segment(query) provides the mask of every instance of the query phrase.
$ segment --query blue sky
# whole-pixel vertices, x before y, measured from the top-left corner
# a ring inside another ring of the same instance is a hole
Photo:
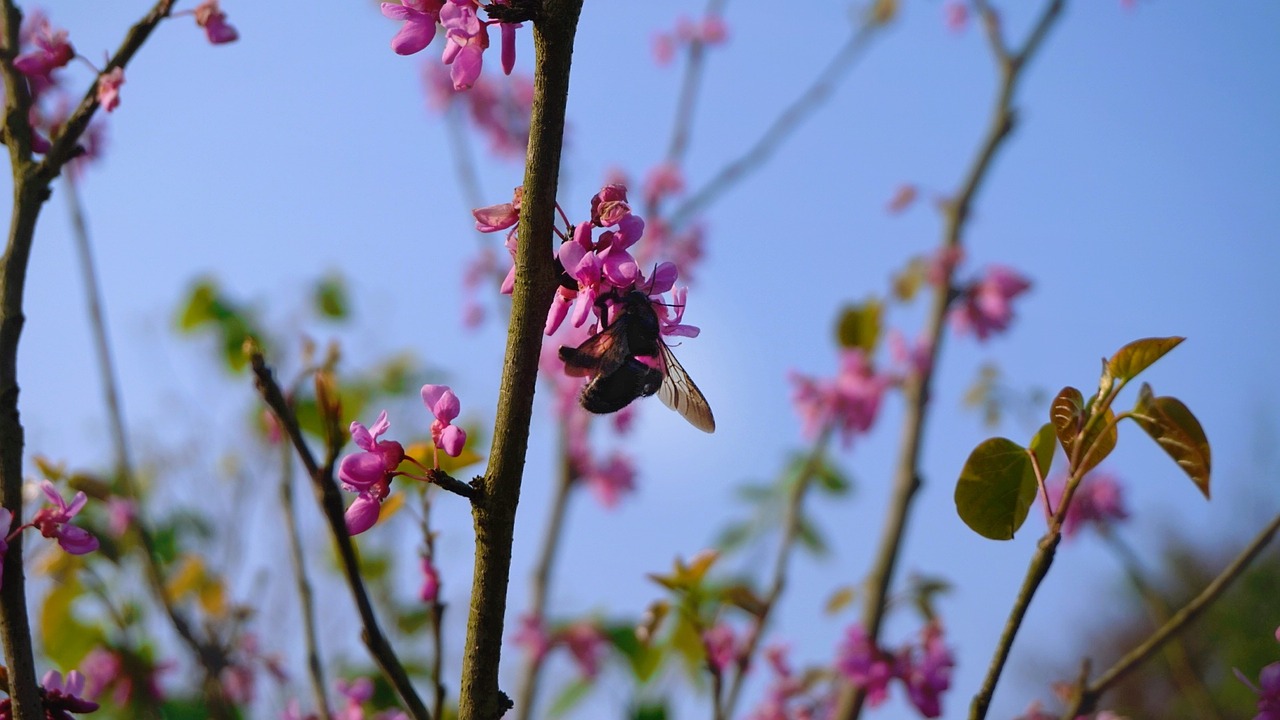
[[[1175,466],[1130,425],[1110,466],[1130,482],[1130,541],[1153,557],[1169,527],[1179,527],[1200,541],[1235,546],[1280,508],[1274,493],[1276,426],[1280,236],[1280,6],[1269,3],[1171,3],[1073,2],[1022,83],[1019,125],[980,195],[966,241],[969,271],[990,263],[1009,264],[1035,279],[1010,333],[985,344],[952,337],[945,347],[925,450],[924,479],[900,569],[949,577],[958,587],[940,606],[961,658],[945,716],[959,718],[977,684],[1039,531],[1034,518],[1012,543],[992,543],[969,532],[953,513],[953,482],[971,446],[991,434],[959,401],[981,364],[994,359],[1016,388],[1093,387],[1101,358],[1138,336],[1184,335],[1190,338],[1146,377],[1159,393],[1180,396],[1199,417],[1214,447],[1214,501],[1207,505]],[[460,326],[460,275],[476,244],[443,123],[426,112],[418,75],[424,57],[398,58],[386,46],[396,27],[370,3],[281,4],[226,1],[223,6],[243,37],[235,46],[209,47],[187,17],[163,26],[130,67],[105,156],[82,187],[136,443],[181,459],[195,434],[229,435],[252,398],[249,386],[220,377],[201,346],[173,338],[173,310],[192,278],[209,273],[283,327],[295,319],[309,280],[339,269],[351,286],[360,325],[344,336],[353,364],[409,348],[449,379],[472,418],[488,426],[497,387],[503,332],[491,324],[475,334]],[[644,576],[706,546],[720,526],[741,512],[731,497],[736,482],[768,476],[801,440],[784,378],[790,369],[826,375],[836,368],[830,329],[839,305],[885,292],[890,273],[938,242],[940,219],[925,202],[894,218],[883,207],[901,182],[918,183],[929,198],[955,189],[985,128],[994,88],[994,71],[980,32],[948,33],[937,2],[910,2],[833,96],[769,161],[707,214],[708,255],[685,317],[704,331],[677,352],[716,410],[719,431],[707,437],[649,401],[631,448],[643,461],[639,494],[611,513],[577,497],[552,598],[560,612],[637,612],[659,592]],[[576,46],[561,204],[580,215],[610,169],[641,175],[665,152],[678,72],[652,66],[648,41],[694,4],[659,0],[643,3],[587,2]],[[56,194],[41,220],[31,266],[20,370],[28,449],[85,465],[106,460],[108,448],[64,204]],[[757,137],[844,40],[846,15],[835,5],[771,14],[745,3],[729,4],[730,44],[711,55],[688,165],[691,186],[698,186]],[[826,619],[819,610],[832,588],[861,580],[880,530],[901,410],[893,397],[874,431],[839,457],[859,485],[853,499],[816,510],[839,552],[827,560],[801,562],[775,631],[807,659],[827,659],[846,618]],[[1073,652],[1071,627],[1097,613],[1095,597],[1114,597],[1120,568],[1088,538],[1065,547],[1029,618],[1013,659]],[[552,434],[536,426],[519,521],[511,607],[518,611],[551,491]],[[84,55],[98,57],[148,4],[51,2],[47,9]],[[461,608],[470,571],[471,519],[460,504],[440,503],[447,594]],[[1010,717],[1049,690],[1006,676],[991,716]],[[488,163],[480,174],[488,203],[505,201],[522,174],[514,163]],[[1038,3],[1010,3],[1010,32],[1022,30]],[[913,634],[916,620],[902,616],[888,626],[890,643]],[[920,313],[896,309],[888,321],[914,335]],[[1025,441],[1035,428],[1012,421],[995,431]],[[229,443],[194,451],[211,459],[235,448]],[[518,66],[531,67],[526,32]]]

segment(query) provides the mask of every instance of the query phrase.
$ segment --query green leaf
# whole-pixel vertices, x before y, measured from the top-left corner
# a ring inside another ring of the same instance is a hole
[[[840,468],[823,457],[819,459],[814,470],[814,478],[817,482],[820,489],[830,496],[837,497],[846,495],[852,490],[852,483]]]
[[[1034,456],[1039,467],[1041,478],[1047,478],[1050,471],[1056,448],[1055,446],[1056,430],[1052,423],[1045,423],[1032,439],[1028,448]]]
[[[881,334],[881,320],[883,305],[879,300],[871,299],[860,305],[848,305],[843,309],[837,322],[836,332],[838,344],[844,348],[858,348],[869,354],[876,348]]]
[[[822,534],[813,524],[809,518],[802,516],[797,521],[797,538],[800,544],[816,556],[821,557],[828,554],[829,548]]]
[[[993,438],[980,443],[969,456],[961,472],[955,491],[955,501],[960,518],[974,531],[987,538],[1001,540],[1009,540],[1025,520],[1036,493],[1037,485],[1030,455],[1026,449],[1006,438]]]
[[[713,546],[725,552],[729,552],[739,549],[749,541],[754,533],[754,524],[747,522],[736,522],[724,528],[718,536]]]
[[[1210,447],[1199,421],[1182,402],[1173,397],[1156,397],[1148,384],[1144,383],[1131,416],[1177,463],[1208,499],[1210,495]]]
[[[332,275],[321,280],[316,284],[313,299],[317,311],[323,316],[333,319],[345,319],[349,312],[349,302],[344,281],[341,276]]]
[[[654,646],[640,642],[636,635],[636,629],[633,625],[619,624],[609,626],[603,629],[606,638],[621,655],[626,658],[633,674],[640,683],[647,682],[661,665],[662,651]]]
[[[1128,343],[1113,355],[1106,365],[1106,374],[1115,379],[1127,382],[1136,376],[1182,342],[1186,338],[1184,337],[1146,338]]]
[[[200,280],[191,290],[189,296],[179,315],[179,329],[183,331],[190,331],[207,322],[215,320],[214,303],[216,289],[210,280]]]
[[[583,700],[593,687],[593,683],[580,678],[566,684],[556,696],[547,712],[548,717],[555,718],[565,715]]]
[[[1103,416],[1091,421],[1082,440],[1081,456],[1083,467],[1083,472],[1087,473],[1101,463],[1116,447],[1118,440],[1118,432],[1115,422],[1115,415],[1111,409],[1107,408]]]
[[[640,705],[631,710],[629,716],[631,720],[668,720],[669,715],[666,705],[659,702],[648,702],[648,703]]]

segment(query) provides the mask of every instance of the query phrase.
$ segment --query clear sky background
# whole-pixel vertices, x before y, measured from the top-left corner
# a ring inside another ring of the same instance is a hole
[[[1007,264],[1034,278],[1011,332],[988,343],[949,337],[941,361],[924,454],[924,483],[899,571],[945,576],[957,587],[939,606],[959,659],[945,717],[961,717],[978,684],[1042,526],[1034,516],[1012,543],[976,537],[954,514],[953,483],[971,447],[994,432],[1025,441],[1048,411],[989,430],[960,401],[982,363],[995,360],[1014,389],[1094,388],[1101,358],[1139,336],[1184,335],[1189,340],[1148,373],[1157,393],[1178,395],[1198,415],[1214,447],[1214,499],[1208,505],[1172,461],[1128,424],[1109,467],[1127,480],[1133,517],[1125,536],[1152,560],[1173,530],[1206,544],[1236,547],[1277,511],[1280,283],[1280,5],[1268,2],[1202,3],[1074,1],[1025,77],[1018,103],[1021,122],[977,200],[962,276],[989,263]],[[466,416],[490,427],[505,331],[491,323],[475,333],[461,327],[461,270],[478,246],[443,121],[425,110],[419,69],[439,46],[411,59],[392,55],[387,43],[397,28],[370,3],[224,2],[241,42],[211,48],[188,17],[164,24],[129,67],[120,108],[109,118],[109,150],[82,184],[133,436],[139,447],[216,484],[215,458],[234,450],[253,389],[214,367],[208,345],[174,337],[175,309],[193,278],[209,273],[284,330],[298,319],[309,282],[335,269],[348,278],[358,326],[341,334],[355,367],[402,348],[415,352],[459,392]],[[677,352],[716,410],[718,432],[706,437],[651,400],[628,447],[642,460],[638,494],[610,513],[585,495],[575,498],[552,597],[552,613],[638,613],[660,590],[643,576],[707,546],[722,525],[746,511],[732,499],[736,483],[770,477],[802,439],[789,401],[788,370],[831,375],[837,364],[830,331],[839,305],[885,292],[890,274],[938,242],[941,221],[927,200],[897,218],[883,209],[898,185],[912,181],[931,199],[956,188],[986,127],[996,75],[979,29],[949,33],[938,2],[909,2],[825,106],[790,138],[779,154],[709,211],[708,251],[685,317],[704,331]],[[702,3],[587,1],[576,46],[561,204],[577,220],[611,168],[641,176],[665,153],[679,72],[653,64],[649,40]],[[21,408],[29,449],[83,466],[107,463],[109,450],[65,206],[58,192],[40,220],[27,289],[27,319],[20,360]],[[726,10],[731,42],[711,54],[687,169],[694,188],[747,147],[841,45],[849,27],[841,5],[737,3]],[[805,660],[828,660],[850,616],[828,618],[820,611],[831,589],[862,580],[881,530],[902,406],[891,396],[874,431],[838,457],[858,483],[854,498],[816,509],[836,553],[823,561],[801,560],[773,632]],[[1014,667],[1048,657],[1072,662],[1076,627],[1105,615],[1120,593],[1120,568],[1095,540],[1066,544],[1014,648]],[[526,605],[525,584],[550,500],[554,435],[545,411],[532,439],[518,523],[511,618]],[[47,8],[84,56],[99,57],[149,5],[122,0],[112,3],[51,2]],[[438,503],[447,598],[455,605],[452,648],[459,647],[471,564],[471,522],[463,502]],[[999,688],[991,717],[1011,718],[1058,678],[1013,672]],[[506,201],[523,173],[517,163],[484,161],[482,140],[473,138],[486,204]],[[273,463],[234,502],[248,525],[275,499]],[[1017,39],[1040,3],[1014,0],[1007,25]],[[328,627],[354,635],[343,593],[326,612]],[[914,633],[918,621],[903,614],[890,623],[885,640],[894,645]],[[914,337],[920,313],[896,309],[888,321]],[[581,715],[621,702],[615,689],[603,691]],[[394,419],[405,426],[430,422],[410,404]],[[246,580],[282,560],[265,554]],[[896,690],[893,705],[871,717],[906,713]],[[527,31],[517,67],[532,68]],[[705,705],[693,704],[680,717],[705,717]],[[175,486],[169,499],[197,497]]]

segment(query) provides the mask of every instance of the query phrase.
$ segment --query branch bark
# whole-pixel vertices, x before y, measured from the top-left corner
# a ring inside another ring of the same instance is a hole
[[[498,676],[515,519],[527,446],[543,327],[556,282],[551,244],[573,46],[582,0],[547,0],[534,26],[535,82],[529,146],[527,155],[511,315],[489,465],[481,481],[480,496],[473,504],[476,554],[460,694],[459,720],[498,720],[512,704],[499,687]]]

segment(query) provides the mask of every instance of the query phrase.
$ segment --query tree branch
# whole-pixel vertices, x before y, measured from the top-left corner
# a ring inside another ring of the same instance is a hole
[[[489,465],[481,483],[481,498],[472,505],[476,538],[476,556],[460,692],[459,720],[498,720],[512,704],[499,687],[498,678],[515,519],[528,440],[543,328],[556,283],[551,244],[573,44],[582,0],[547,0],[534,27],[535,80],[530,139],[527,155],[512,306]]]

